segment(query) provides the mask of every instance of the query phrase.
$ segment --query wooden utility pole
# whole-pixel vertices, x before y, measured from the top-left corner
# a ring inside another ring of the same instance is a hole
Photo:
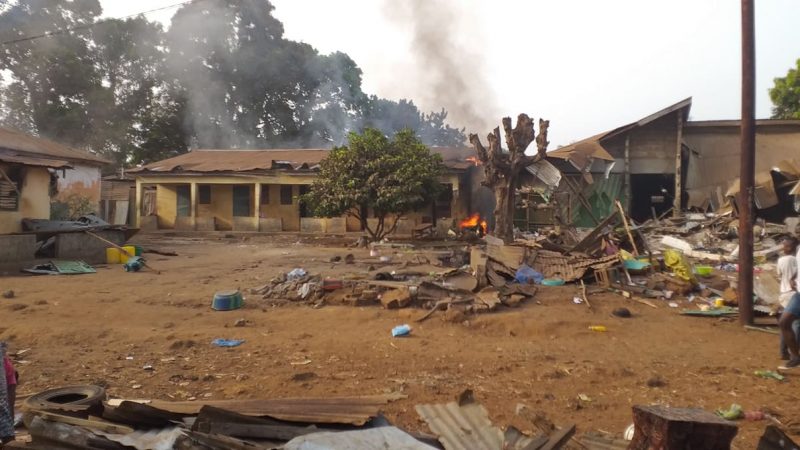
[[[755,41],[754,18],[754,0],[741,0],[742,56],[741,126],[740,135],[741,154],[740,169],[740,188],[738,200],[739,222],[739,257],[738,294],[740,322],[745,326],[753,323],[753,250],[754,246],[753,227],[755,168]]]

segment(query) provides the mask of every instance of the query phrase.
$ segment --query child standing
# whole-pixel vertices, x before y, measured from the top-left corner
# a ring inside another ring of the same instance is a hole
[[[798,242],[796,238],[791,237],[782,240],[782,256],[778,259],[777,268],[777,274],[780,280],[780,294],[779,301],[782,309],[786,308],[793,295],[797,292],[796,281],[798,269],[798,262],[795,254]],[[781,334],[780,347],[781,359],[788,360],[790,356],[788,351],[787,344]],[[795,320],[792,324],[792,329],[796,339],[800,343],[800,320]]]
[[[0,445],[10,442],[14,440],[14,405],[16,398],[16,386],[17,384],[16,375],[12,364],[6,353],[6,346],[4,342],[0,342],[0,357],[3,363],[3,369],[0,373]]]

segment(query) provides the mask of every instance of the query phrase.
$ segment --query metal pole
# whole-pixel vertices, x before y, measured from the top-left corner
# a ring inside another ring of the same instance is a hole
[[[740,189],[738,201],[739,213],[739,265],[738,288],[740,322],[744,325],[750,325],[753,321],[753,231],[755,152],[755,41],[754,18],[754,0],[741,0],[742,54],[741,128],[740,133],[741,154],[740,169]]]

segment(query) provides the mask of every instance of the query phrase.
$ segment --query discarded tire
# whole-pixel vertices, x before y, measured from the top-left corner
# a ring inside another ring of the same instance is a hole
[[[71,386],[53,389],[41,392],[30,397],[24,401],[24,405],[28,409],[60,412],[75,416],[87,416],[90,414],[98,414],[102,412],[103,405],[102,403],[106,398],[106,394],[105,389],[99,386],[91,385],[81,385],[79,386]]]

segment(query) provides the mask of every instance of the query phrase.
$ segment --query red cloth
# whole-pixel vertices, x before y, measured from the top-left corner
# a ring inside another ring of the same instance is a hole
[[[5,356],[3,363],[5,372],[6,380],[6,385],[16,385],[17,383],[14,368],[8,356]]]

